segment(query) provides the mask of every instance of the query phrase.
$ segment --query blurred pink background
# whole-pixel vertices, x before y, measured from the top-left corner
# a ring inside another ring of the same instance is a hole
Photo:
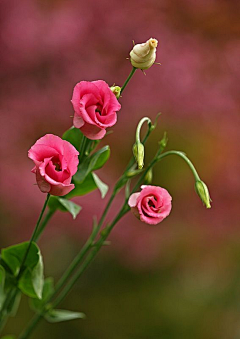
[[[240,2],[233,0],[130,1],[24,0],[1,0],[0,5],[0,81],[1,177],[1,229],[0,245],[4,247],[29,238],[45,198],[35,185],[35,178],[30,171],[33,165],[27,157],[27,151],[38,138],[47,133],[60,135],[71,126],[73,110],[70,101],[74,85],[79,81],[103,79],[110,85],[114,83],[121,86],[132,69],[127,59],[133,41],[139,43],[153,37],[158,39],[157,61],[163,65],[155,65],[144,74],[138,70],[121,98],[122,108],[118,115],[118,122],[113,129],[114,133],[106,137],[100,145],[109,144],[112,151],[110,159],[103,170],[98,171],[99,177],[112,187],[130,158],[137,122],[146,115],[154,119],[157,113],[162,112],[157,129],[146,147],[146,162],[153,156],[164,131],[168,132],[169,141],[168,149],[184,150],[196,166],[201,177],[208,185],[213,202],[211,210],[206,210],[194,191],[194,181],[190,170],[180,158],[166,158],[154,170],[154,184],[165,187],[173,197],[173,211],[163,223],[153,227],[142,224],[130,214],[120,221],[111,235],[111,246],[102,250],[83,283],[79,282],[82,311],[88,313],[88,320],[60,325],[60,329],[75,330],[73,337],[114,339],[141,338],[238,338],[240,334],[240,284],[235,291],[236,281],[240,280],[239,173],[240,166],[239,143],[240,69],[239,65],[240,43]],[[75,222],[69,215],[57,213],[53,218],[40,243],[45,256],[46,275],[59,276],[89,234],[93,215],[100,215],[107,200],[102,201],[98,191],[75,200],[84,208]],[[125,308],[135,304],[130,295],[124,295],[126,300],[122,312],[113,308],[119,301],[108,295],[109,283],[100,277],[105,272],[114,286],[131,290],[131,279],[136,279],[142,306],[149,295],[149,288],[159,296],[159,302],[149,308],[153,315],[133,318],[134,309],[126,313]],[[59,338],[59,330],[43,323],[37,338],[46,337]],[[102,319],[93,300],[83,298],[92,293],[106,311],[107,320]],[[123,199],[120,194],[108,219],[115,214]],[[77,296],[72,292],[67,305],[71,308]],[[23,304],[22,320],[26,322],[29,315]],[[93,277],[100,281],[98,289],[91,285]],[[146,287],[145,278],[151,274],[155,276]],[[138,329],[139,322],[154,332]],[[117,324],[111,310],[120,312]],[[13,321],[16,332],[24,326]],[[179,309],[172,306],[174,300],[180,303]],[[176,318],[186,313],[181,322]],[[134,324],[132,328],[127,319],[132,319]],[[195,309],[196,319],[190,316]],[[208,319],[201,321],[204,313]],[[210,322],[221,327],[210,326]],[[186,297],[190,304],[185,305]]]

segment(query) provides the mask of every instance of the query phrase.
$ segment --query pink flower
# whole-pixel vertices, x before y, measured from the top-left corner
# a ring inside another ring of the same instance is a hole
[[[93,140],[102,139],[106,133],[106,128],[113,126],[117,120],[117,116],[116,112],[120,110],[121,106],[113,93],[107,84],[107,83],[101,80],[90,82],[84,81],[80,82],[75,86],[71,102],[72,102],[75,112],[74,116],[73,123],[76,128],[79,128],[86,137]]]
[[[171,210],[171,202],[172,198],[166,189],[157,186],[153,186],[147,185],[149,186],[141,185],[142,192],[134,193],[129,197],[128,204],[131,208],[133,213],[142,221],[146,223],[154,225],[159,223],[168,216]]]
[[[49,193],[56,196],[64,196],[76,187],[71,182],[72,176],[76,173],[79,161],[78,158],[79,152],[67,141],[63,140],[59,137],[51,134],[47,134],[35,143],[28,152],[28,157],[34,161],[35,166],[31,171],[36,174],[36,178],[39,189],[44,193]]]

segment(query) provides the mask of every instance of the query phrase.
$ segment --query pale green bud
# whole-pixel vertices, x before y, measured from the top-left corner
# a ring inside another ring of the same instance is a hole
[[[126,172],[126,177],[128,178],[132,178],[137,175],[141,173],[142,171],[142,169],[138,169],[134,170],[130,170]]]
[[[153,174],[152,172],[152,168],[150,168],[148,172],[146,174],[144,180],[144,184],[148,185],[152,183]]]
[[[210,205],[211,200],[210,195],[208,189],[206,185],[203,181],[199,180],[198,179],[195,183],[195,188],[197,193],[206,207],[207,208],[211,208],[211,203]]]
[[[140,142],[136,142],[133,147],[133,153],[139,169],[142,169],[144,164],[144,145]]]
[[[121,87],[119,86],[111,86],[110,88],[112,92],[113,92],[117,99],[120,97],[121,91]]]

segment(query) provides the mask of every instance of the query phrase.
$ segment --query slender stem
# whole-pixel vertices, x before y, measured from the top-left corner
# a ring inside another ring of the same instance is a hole
[[[55,300],[52,304],[51,307],[53,308],[57,306],[67,295],[81,276],[85,271],[89,265],[94,259],[113,228],[115,225],[121,218],[124,214],[126,214],[129,209],[130,208],[126,208],[126,202],[125,202],[122,208],[112,223],[106,228],[105,228],[101,234],[101,237],[95,245],[93,249],[89,254],[83,264],[71,280],[69,284],[65,287],[61,293]]]
[[[25,254],[22,261],[17,279],[19,278],[22,273],[22,270],[24,266],[26,260],[30,249],[33,241],[37,233],[38,229],[40,223],[45,210],[49,199],[50,198],[50,194],[48,193],[43,207],[38,220],[36,224],[35,228],[33,232],[30,240]]]
[[[138,124],[136,131],[136,142],[140,142],[138,143],[142,142],[140,140],[140,134],[141,128],[144,122],[147,121],[150,125],[151,123],[151,122],[150,118],[146,117],[142,118]]]
[[[28,255],[33,241],[34,241],[36,235],[43,215],[47,205],[50,195],[51,194],[47,194],[47,198],[46,199],[43,207],[33,232],[27,248],[20,266],[19,272],[17,276],[16,277],[16,281],[18,281],[22,274],[24,265],[26,261]],[[16,295],[17,289],[13,290],[10,290],[6,297],[0,313],[0,324],[1,328],[2,328],[6,321],[7,314],[4,314],[7,309],[11,304],[14,300]]]
[[[131,72],[125,82],[121,89],[120,95],[121,94],[122,94],[125,88],[130,80],[134,74],[137,68],[133,67]]]
[[[49,210],[46,215],[44,219],[40,225],[38,231],[37,231],[33,240],[35,242],[37,242],[39,239],[46,226],[48,222],[51,218],[55,212],[55,210],[49,209]]]
[[[41,313],[36,313],[32,319],[30,323],[26,329],[27,330],[25,330],[19,335],[18,339],[25,339],[29,338],[29,337],[34,329],[35,329],[36,326],[41,319],[42,315]]]
[[[127,200],[125,200],[124,204],[121,209],[120,211],[111,224],[107,227],[101,232],[101,237],[95,245],[93,249],[87,257],[83,264],[76,273],[60,294],[51,305],[52,308],[56,307],[67,295],[70,291],[74,285],[86,269],[93,260],[105,241],[113,228],[115,225],[122,217],[124,215],[128,212],[130,208],[129,208]],[[163,150],[163,148],[160,148],[157,153],[156,155],[144,171],[143,173],[134,187],[131,193],[134,193],[141,183],[149,169],[153,167],[153,166],[158,160],[158,158],[160,154]],[[108,203],[107,207],[109,206],[110,207],[111,202],[110,204],[111,198]],[[103,213],[102,220],[105,215],[105,214]]]
[[[85,151],[87,140],[88,140],[86,136],[83,136],[82,143],[81,141],[81,146],[79,152],[80,153],[79,156],[79,161],[81,164],[81,162],[85,155]]]
[[[0,328],[0,334],[8,319],[8,309],[12,302],[14,302],[15,299],[18,292],[18,291],[17,287],[15,287],[8,291],[8,292],[5,300],[1,311]],[[6,312],[3,311],[6,309]]]
[[[191,170],[193,174],[196,181],[199,180],[200,180],[200,178],[194,166],[187,156],[183,153],[184,152],[172,150],[164,153],[158,156],[157,161],[160,160],[165,157],[171,155],[177,155],[184,159],[186,163],[187,163]]]
[[[80,252],[75,258],[69,267],[60,279],[56,286],[53,294],[46,300],[45,305],[58,293],[71,276],[74,271],[79,264],[82,260],[90,248],[92,248],[93,242],[102,224],[116,194],[113,193],[109,200],[107,205],[98,224],[98,225],[93,231],[89,238]],[[44,308],[40,313],[36,314],[31,321],[25,331],[23,331],[21,335],[20,333],[19,339],[24,339],[28,338],[46,311]],[[94,248],[95,250],[95,245]]]

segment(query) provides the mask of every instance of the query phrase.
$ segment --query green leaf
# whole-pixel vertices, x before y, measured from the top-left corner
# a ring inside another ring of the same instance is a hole
[[[79,213],[81,211],[82,207],[78,205],[73,202],[63,198],[59,198],[60,203],[65,207],[67,211],[71,213],[73,217],[73,219],[75,219]]]
[[[39,250],[38,256],[39,254],[39,259],[37,263],[33,268],[29,268],[29,267],[24,271],[20,278],[18,286],[23,293],[33,298],[37,298],[40,299],[42,298],[42,294],[44,282],[43,267],[43,262],[42,257],[40,252]]]
[[[14,275],[17,276],[19,272],[20,267],[27,250],[29,243],[30,242],[25,242],[20,244],[19,244],[8,247],[2,250],[1,255],[2,253],[2,258],[11,270]],[[38,246],[34,243],[32,243],[28,253],[28,255],[25,261],[24,267],[27,267],[32,268],[38,263],[39,259],[39,254],[40,252]]]
[[[107,193],[109,188],[108,185],[101,181],[101,179],[94,173],[92,173],[93,177],[94,180],[99,190],[100,190],[102,199],[106,196]]]
[[[1,265],[0,268],[0,310],[4,302],[5,298],[4,286],[5,284],[5,276],[6,276],[4,268]]]
[[[65,132],[62,137],[62,139],[69,141],[78,151],[80,148],[80,147],[82,140],[83,136],[82,132],[78,129],[72,126],[72,127]]]
[[[91,173],[85,178],[85,180],[81,183],[80,184],[75,182],[74,177],[73,179],[75,187],[71,192],[66,195],[66,198],[69,199],[76,196],[81,196],[91,192],[96,189],[97,189],[97,186],[95,182]]]
[[[52,310],[49,310],[47,314],[44,316],[46,320],[52,323],[60,322],[65,321],[82,318],[81,319],[85,318],[85,314],[84,313],[68,311],[69,310],[63,310],[56,309]]]
[[[78,170],[74,177],[74,182],[79,183],[79,184],[83,182],[88,175],[90,173],[95,170],[99,169],[105,164],[108,159],[110,155],[110,147],[108,146],[104,146],[104,147],[85,159],[84,160],[80,165]]]
[[[58,197],[56,196],[51,196],[49,200],[49,201],[48,205],[50,209],[54,210],[58,209],[64,212],[69,212],[72,214],[73,218],[74,219],[75,219],[80,211],[81,211],[82,207],[67,199]]]
[[[2,339],[16,339],[16,336],[12,335],[6,335],[2,337],[0,338]]]
[[[23,293],[33,297],[41,298],[43,285],[43,266],[42,257],[40,251],[38,247],[35,243],[32,243],[29,250],[27,257],[24,264],[22,274],[19,280],[19,287]],[[17,245],[11,246],[7,248],[2,250],[2,258],[11,270],[15,276],[18,276],[21,265],[24,258],[30,242],[26,242]]]
[[[30,305],[32,309],[36,311],[41,310],[45,303],[49,297],[54,291],[54,287],[53,278],[49,277],[50,278],[45,279],[43,289],[42,295],[42,299],[41,300],[37,299],[31,299],[30,301]]]

